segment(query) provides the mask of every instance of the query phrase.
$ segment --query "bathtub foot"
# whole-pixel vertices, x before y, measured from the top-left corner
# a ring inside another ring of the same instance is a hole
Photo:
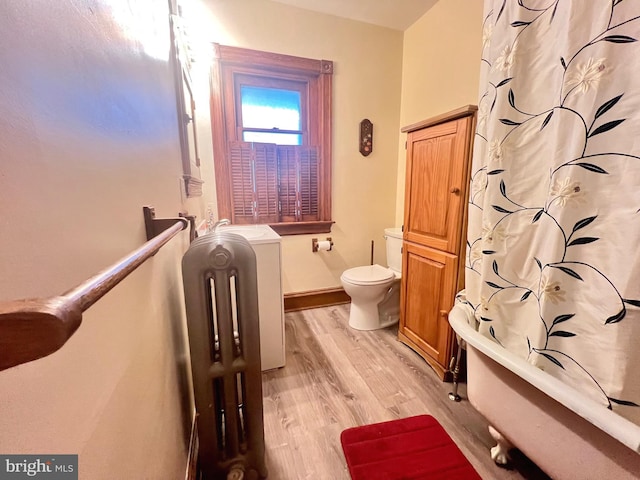
[[[509,461],[510,461],[509,450],[515,447],[501,434],[501,433],[491,426],[488,427],[489,432],[495,441],[496,441],[497,445],[491,448],[491,457],[494,462],[499,465],[504,466],[508,465]]]
[[[461,401],[461,397],[458,393],[458,377],[460,372],[460,368],[461,354],[462,350],[465,346],[464,342],[458,335],[457,337],[458,343],[457,354],[451,358],[449,369],[453,375],[453,391],[448,394],[448,398],[452,401],[459,402]]]
[[[448,395],[448,397],[451,401],[460,402],[461,400],[461,398],[459,394],[452,392],[451,391]]]

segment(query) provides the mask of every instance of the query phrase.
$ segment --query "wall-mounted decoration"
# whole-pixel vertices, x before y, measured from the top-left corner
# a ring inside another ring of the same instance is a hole
[[[360,123],[359,152],[364,156],[368,156],[372,152],[373,148],[373,125],[371,121],[367,119],[363,119]]]
[[[183,18],[178,15],[179,9],[178,0],[173,0],[169,2],[171,13],[170,17],[171,47],[171,60],[176,88],[176,101],[178,113],[178,123],[183,169],[183,176],[185,193],[187,198],[202,196],[202,186],[203,182],[201,178],[196,121],[196,106],[192,88],[191,68],[192,58],[186,30],[186,24]]]

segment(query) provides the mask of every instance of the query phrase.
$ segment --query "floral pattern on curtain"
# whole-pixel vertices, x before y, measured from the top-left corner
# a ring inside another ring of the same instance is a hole
[[[471,181],[466,269],[466,299],[474,310],[478,330],[499,344],[632,421],[640,424],[640,80],[640,2],[627,0],[587,2],[583,0],[485,0],[479,109]]]

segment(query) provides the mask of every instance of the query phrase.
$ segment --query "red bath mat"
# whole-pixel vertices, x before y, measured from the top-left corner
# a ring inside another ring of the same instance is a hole
[[[341,442],[352,480],[481,480],[481,478],[439,423],[430,415],[422,415],[347,429],[341,433]]]

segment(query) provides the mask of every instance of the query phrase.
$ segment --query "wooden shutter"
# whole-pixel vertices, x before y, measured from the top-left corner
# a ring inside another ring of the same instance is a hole
[[[318,150],[314,147],[299,147],[300,154],[299,157],[299,209],[301,221],[315,221],[319,219],[318,212]]]
[[[296,221],[298,217],[297,213],[298,197],[297,178],[298,178],[295,146],[278,146],[278,153],[279,194],[280,200],[280,222],[292,222]]]
[[[250,144],[236,142],[229,144],[229,160],[231,176],[232,223],[252,223],[254,210],[253,199],[253,180],[251,154]]]
[[[281,222],[308,221],[318,220],[318,147],[300,146],[278,146],[278,166]]]
[[[276,145],[271,144],[253,143],[254,179],[256,218],[256,223],[277,223],[279,220],[278,203],[278,181]]]
[[[271,144],[264,144],[241,142],[230,142],[228,154],[231,176],[232,221],[239,224],[258,223],[273,223],[278,222],[278,195],[276,146]]]
[[[232,221],[239,224],[314,221],[319,220],[318,203],[318,148],[306,146],[278,146],[271,144],[240,142],[229,142],[229,158],[231,177]]]

